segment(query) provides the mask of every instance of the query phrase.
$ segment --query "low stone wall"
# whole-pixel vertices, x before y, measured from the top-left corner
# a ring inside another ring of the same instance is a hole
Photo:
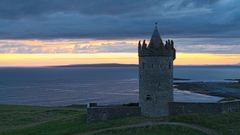
[[[239,101],[225,102],[220,103],[222,104],[222,111],[223,113],[228,112],[236,112],[240,111],[240,99]]]
[[[240,111],[240,101],[227,101],[229,102],[213,103],[197,103],[179,102],[169,102],[169,114],[172,115],[181,114],[198,113],[220,113],[231,112],[235,112]]]
[[[136,106],[95,106],[93,107],[88,107],[87,110],[87,122],[89,122],[101,120],[107,120],[116,118],[120,118],[130,116],[137,116],[141,115],[141,112],[140,107]]]
[[[185,114],[196,113],[220,113],[235,112],[240,111],[240,100],[236,101],[229,101],[218,103],[201,103],[181,102],[169,102],[169,115]],[[97,121],[104,120],[108,120],[116,118],[121,118],[129,116],[140,116],[141,114],[141,110],[139,106],[98,106],[95,102],[93,105],[93,103],[88,106],[87,111],[87,122]]]

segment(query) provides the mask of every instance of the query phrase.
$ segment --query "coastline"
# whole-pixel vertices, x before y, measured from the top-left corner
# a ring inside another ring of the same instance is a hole
[[[177,88],[178,90],[194,92],[194,93],[198,93],[212,96],[216,96],[223,97],[226,99],[239,99],[240,97],[240,83],[234,82],[175,82],[174,84],[174,88]]]

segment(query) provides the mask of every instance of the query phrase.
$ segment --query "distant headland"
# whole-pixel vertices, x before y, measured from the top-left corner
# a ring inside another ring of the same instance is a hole
[[[76,64],[66,65],[52,66],[50,67],[136,67],[139,65],[135,64],[126,64],[112,63],[105,63],[101,64]]]
[[[52,67],[138,67],[138,64],[128,64],[112,63],[101,63],[99,64],[77,64],[63,65],[49,66]],[[179,67],[183,66],[194,67],[200,66],[203,67],[201,66],[214,67],[224,67],[228,66],[235,67],[240,67],[240,64],[232,64],[230,65],[175,65],[173,66]]]

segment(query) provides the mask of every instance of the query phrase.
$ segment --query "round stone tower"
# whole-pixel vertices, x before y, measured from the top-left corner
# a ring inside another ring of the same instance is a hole
[[[138,49],[139,61],[139,103],[141,110],[142,115],[147,116],[154,117],[167,116],[169,112],[168,111],[168,102],[173,101],[173,61],[175,58],[175,52],[174,44],[172,40],[167,40],[164,44],[161,38],[158,30],[157,23],[152,35],[151,39],[148,45],[146,44],[145,39],[143,42],[139,41]]]

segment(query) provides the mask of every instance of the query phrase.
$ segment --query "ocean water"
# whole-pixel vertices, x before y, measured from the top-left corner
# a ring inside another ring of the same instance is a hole
[[[61,67],[45,67],[41,68],[0,68],[0,104],[16,104],[39,105],[58,106],[76,104],[82,104],[92,102],[97,102],[103,104],[118,104],[132,102],[137,102],[138,98],[138,69],[134,67]],[[179,78],[184,78],[193,79],[190,81],[223,81],[226,79],[240,78],[240,66],[234,66],[211,67],[207,66],[182,66],[180,67],[175,67],[174,72],[174,77]],[[217,101],[222,98],[183,91],[174,90],[174,101],[186,101],[206,102]]]

